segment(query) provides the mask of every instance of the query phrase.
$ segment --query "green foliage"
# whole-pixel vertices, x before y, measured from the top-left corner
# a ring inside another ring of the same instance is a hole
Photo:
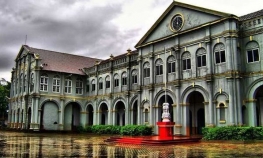
[[[151,135],[152,133],[152,128],[148,126],[144,125],[125,125],[127,126],[123,126],[121,129],[121,133],[119,134],[124,135],[136,136],[141,135]]]
[[[91,132],[95,134],[119,134],[120,132],[121,127],[120,126],[106,125],[93,125],[91,128]]]
[[[81,126],[79,126],[77,127],[77,131],[81,133],[86,133],[103,134],[110,134],[127,135],[133,136],[144,135],[151,135],[152,133],[152,128],[148,126],[144,125],[129,125],[123,126],[105,125],[94,125],[90,126],[86,126],[85,128]]]
[[[203,139],[206,140],[242,140],[240,141],[249,140],[263,140],[263,128],[261,127],[246,127],[226,126],[228,127],[223,127],[207,128],[203,128]]]
[[[9,97],[10,95],[10,87],[11,85],[8,81],[8,85],[0,85],[0,118],[4,118],[5,117],[6,119],[7,115],[7,111],[6,111],[8,108],[8,101],[6,97]]]

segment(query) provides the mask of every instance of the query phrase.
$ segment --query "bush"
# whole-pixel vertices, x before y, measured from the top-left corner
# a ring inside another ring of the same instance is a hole
[[[91,128],[91,132],[95,134],[120,134],[120,126],[106,125],[93,125]]]
[[[144,125],[125,125],[127,126],[123,126],[121,129],[121,133],[119,134],[124,135],[136,136],[143,135],[151,135],[152,133],[152,128],[148,126]]]
[[[203,139],[206,140],[243,140],[241,141],[248,140],[263,140],[263,128],[261,127],[242,127],[230,126],[228,127],[223,127],[207,128],[203,128]]]

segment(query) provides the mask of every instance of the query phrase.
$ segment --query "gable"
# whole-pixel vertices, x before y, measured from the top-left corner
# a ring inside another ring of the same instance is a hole
[[[177,2],[173,2],[166,10],[150,29],[136,45],[135,47],[137,48],[144,45],[148,43],[152,43],[152,42],[175,36],[179,34],[203,27],[212,23],[214,23],[228,17],[232,15],[211,10],[186,4],[181,3]],[[171,27],[171,23],[172,19],[177,15],[181,16],[183,20],[182,25],[178,31],[173,30]]]

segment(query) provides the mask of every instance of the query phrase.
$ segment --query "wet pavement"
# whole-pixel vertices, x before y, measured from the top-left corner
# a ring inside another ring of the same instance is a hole
[[[219,157],[263,157],[263,143],[242,144],[220,143],[210,143],[204,142],[189,144],[162,146],[148,146],[105,144],[104,140],[110,136],[96,136],[88,134],[74,134],[34,133],[27,133],[3,131],[0,131],[0,157],[111,157],[123,157],[132,158],[141,157],[145,158],[164,157],[166,158],[171,157],[206,157],[210,158]]]

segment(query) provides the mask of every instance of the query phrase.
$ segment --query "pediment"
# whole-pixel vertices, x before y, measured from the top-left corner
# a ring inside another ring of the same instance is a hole
[[[200,29],[200,28],[211,24],[221,20],[228,17],[233,16],[233,15],[216,11],[203,8],[174,1],[172,3],[165,11],[149,30],[141,39],[136,45],[135,47],[137,48],[142,46],[148,43],[152,43],[152,42],[178,35],[179,34],[196,29]],[[178,30],[174,30],[171,24],[175,16],[179,16],[183,19],[182,25]]]

